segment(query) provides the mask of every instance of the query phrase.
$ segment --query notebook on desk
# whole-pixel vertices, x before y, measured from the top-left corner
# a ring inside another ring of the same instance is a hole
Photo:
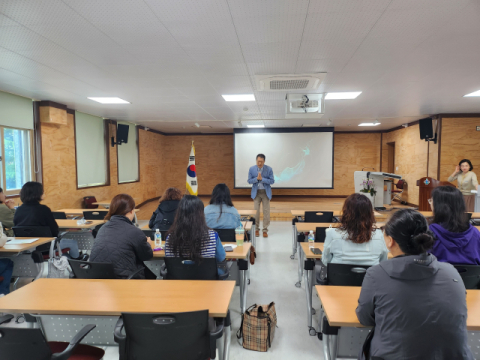
[[[39,238],[25,239],[17,239],[14,237],[8,237],[7,244],[10,245],[11,245],[30,244],[39,240]]]

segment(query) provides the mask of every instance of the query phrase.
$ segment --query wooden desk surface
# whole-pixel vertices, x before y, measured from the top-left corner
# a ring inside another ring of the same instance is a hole
[[[331,226],[334,228],[338,227],[342,224],[340,223],[312,223],[298,222],[296,223],[297,231],[300,232],[304,232],[315,231],[317,227],[322,227],[327,228]],[[377,222],[376,224],[377,228],[381,228],[380,227],[385,225],[385,222]]]
[[[160,281],[150,280],[95,280],[73,279],[41,279],[19,289],[0,299],[0,311],[18,313],[51,314],[74,315],[115,316],[119,315],[123,312],[154,313],[164,312],[169,313],[194,311],[208,309],[211,317],[222,317],[226,316],[235,285],[235,281],[186,281],[164,280]]]
[[[315,211],[313,210],[291,210],[292,217],[293,216],[304,216],[306,211]],[[333,216],[342,216],[342,211],[340,210],[322,210],[325,211],[333,211]],[[382,214],[376,211],[374,211],[374,215],[378,217],[384,216]],[[319,212],[321,212],[320,210]]]
[[[300,244],[305,255],[306,259],[321,259],[322,255],[321,254],[319,255],[315,254],[310,251],[308,242],[302,242]],[[314,243],[314,247],[317,248],[319,248],[322,252],[323,254],[324,248],[324,243]],[[389,251],[388,255],[388,259],[392,258],[392,255]]]
[[[80,225],[77,224],[77,220],[72,220],[66,219],[68,220],[62,219],[57,219],[56,221],[60,229],[70,229],[68,228],[77,229],[89,229],[93,228],[98,225],[105,223],[105,221],[103,220],[89,220],[87,221],[92,223],[88,224]]]
[[[227,260],[236,259],[247,259],[251,246],[251,242],[244,242],[244,246],[234,248],[232,252],[226,252],[226,258]],[[154,258],[164,258],[165,256],[165,252],[166,251],[163,250],[159,251],[154,251],[153,259]],[[222,242],[222,245],[236,245],[236,243],[232,242]]]
[[[243,216],[255,216],[256,214],[256,210],[241,210],[237,209],[240,215]]]
[[[333,286],[326,286],[318,285],[315,286],[328,320],[331,326],[358,327],[362,327],[358,320],[355,311],[358,304],[358,299],[361,291],[361,287]],[[467,306],[468,312],[467,329],[471,331],[480,331],[480,290],[467,290]]]
[[[83,212],[86,211],[109,211],[106,209],[59,209],[61,210],[56,210],[56,212],[64,212],[68,215],[72,215],[83,216]],[[135,209],[135,212],[141,211],[139,209]]]
[[[38,246],[48,243],[54,240],[56,238],[52,237],[41,237],[40,239],[35,242],[28,244],[8,245],[8,241],[3,247],[0,247],[0,253],[17,253],[23,251],[29,250],[37,247]],[[16,237],[15,239],[19,240],[28,239],[32,239],[32,237]]]
[[[248,221],[242,221],[242,224],[245,230],[250,231],[252,227],[253,223],[254,222]],[[148,223],[141,227],[142,230],[152,230],[154,229],[150,229]],[[163,240],[165,240],[164,238]]]
[[[433,212],[431,211],[418,211],[425,217],[433,217]],[[476,219],[480,218],[480,212],[472,212],[472,219]]]

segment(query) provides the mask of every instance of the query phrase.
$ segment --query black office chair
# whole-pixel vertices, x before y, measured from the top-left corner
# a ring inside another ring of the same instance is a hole
[[[100,211],[94,210],[96,211],[84,211],[83,214],[85,220],[104,220],[105,217],[108,213],[108,211]]]
[[[315,242],[323,243],[325,242],[326,234],[326,227],[316,227],[315,234]]]
[[[466,289],[480,289],[480,265],[453,265],[457,270],[462,278]]]
[[[190,264],[185,263],[184,259],[177,257],[165,257],[166,275],[166,280],[218,280],[219,278],[217,270],[217,263],[215,258],[206,258],[196,263]]]
[[[344,286],[361,286],[367,270],[370,266],[363,265],[343,264],[329,263],[327,266],[327,285]]]
[[[98,233],[98,232],[100,229],[104,224],[103,222],[102,224],[100,224],[96,226],[95,227],[92,231],[92,235],[94,239],[95,239]]]
[[[101,263],[84,261],[68,259],[71,269],[72,267],[73,276],[74,278],[85,279],[116,279],[117,277],[115,276],[113,264],[109,263]],[[129,280],[134,277],[144,269],[139,269],[132,274],[126,279]]]
[[[66,213],[64,212],[52,212],[54,219],[67,219]]]
[[[114,339],[119,345],[120,360],[132,359],[153,360],[161,359],[178,360],[189,360],[212,359],[216,358],[216,340],[221,337],[224,329],[223,323],[217,323],[212,333],[209,329],[209,319],[208,310],[201,310],[192,312],[161,314],[147,314],[123,313],[116,325],[114,333]],[[121,333],[124,328],[125,334]]]
[[[212,229],[216,232],[217,232],[222,242],[236,242],[235,235],[235,229]]]
[[[15,237],[52,237],[52,235],[50,227],[46,226],[13,226],[13,230],[15,235]]]
[[[305,214],[304,221],[308,223],[332,223],[333,221],[333,212],[329,211],[306,211]]]
[[[80,359],[99,360],[103,358],[105,351],[99,348],[87,345],[80,344],[84,337],[94,329],[97,325],[85,325],[73,338],[70,342],[47,342],[40,328],[18,328],[0,327],[0,352],[2,360],[66,360],[71,358]],[[14,318],[13,314],[0,317],[0,324],[9,322]]]

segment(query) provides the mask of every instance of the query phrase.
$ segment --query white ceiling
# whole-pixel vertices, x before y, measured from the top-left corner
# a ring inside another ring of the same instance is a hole
[[[130,121],[167,132],[231,132],[241,119],[244,124],[251,120],[269,127],[298,126],[315,123],[325,126],[330,118],[337,130],[373,130],[388,129],[430,114],[480,112],[480,98],[464,98],[463,95],[480,89],[480,1],[474,0],[137,0],[0,0],[0,89],[38,100],[56,101],[77,110],[104,117]],[[285,93],[257,92],[254,75],[327,72],[326,78],[317,92],[363,91],[356,100],[327,100],[325,115],[321,120],[285,120]],[[88,96],[117,96],[130,101],[131,105],[101,105],[87,99]],[[257,102],[226,103],[220,94],[253,93]],[[357,123],[378,119],[382,124],[374,128],[358,128]],[[213,127],[200,130],[193,126],[196,122]]]

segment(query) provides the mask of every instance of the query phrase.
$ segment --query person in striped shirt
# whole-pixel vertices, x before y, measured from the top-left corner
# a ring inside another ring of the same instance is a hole
[[[174,221],[170,228],[166,239],[165,254],[166,257],[181,257],[195,262],[203,258],[216,258],[218,264],[226,259],[226,254],[218,234],[207,226],[204,213],[204,204],[197,196],[189,195],[185,195],[179,203]],[[218,269],[219,274],[223,273],[223,269]]]

